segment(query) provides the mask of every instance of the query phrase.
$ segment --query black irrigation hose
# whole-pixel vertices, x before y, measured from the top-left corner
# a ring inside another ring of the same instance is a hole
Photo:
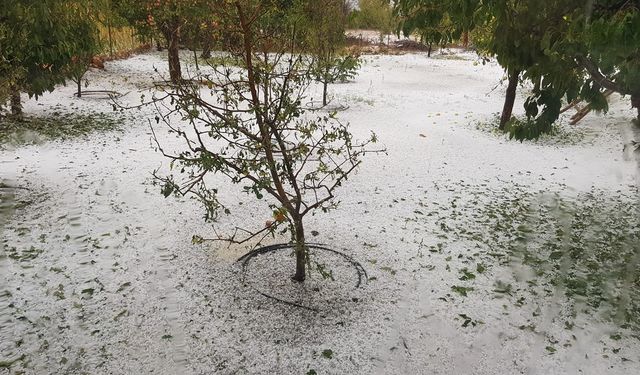
[[[315,308],[309,307],[298,303],[285,300],[279,298],[268,294],[261,291],[255,288],[254,289],[254,290],[263,296],[277,301],[284,304],[288,305],[305,309],[316,312],[319,312],[319,310]]]
[[[172,80],[167,80],[153,81],[152,84],[156,87],[161,87],[165,86],[174,87],[179,87],[183,85],[190,84],[192,84],[198,86],[202,85],[204,83],[202,78],[185,78],[187,79],[182,79],[178,82],[170,81]]]
[[[237,261],[242,263],[242,269],[244,274],[250,261],[250,260],[260,255],[285,249],[294,249],[295,244],[287,243],[281,243],[257,248],[240,257]],[[361,286],[363,278],[368,279],[366,271],[362,265],[350,256],[344,253],[327,247],[321,244],[309,243],[305,245],[308,248],[327,251],[341,256],[355,268],[358,276],[358,280],[354,288],[358,288]],[[285,304],[306,309],[317,312],[318,310],[313,308],[272,296],[254,288],[259,294]]]
[[[117,98],[125,95],[118,92],[109,90],[85,90],[87,91],[82,91],[81,94],[82,96],[86,95],[93,96],[91,95],[106,94],[110,98],[115,97],[113,98]],[[74,93],[74,96],[78,96],[78,92]]]
[[[311,101],[306,103],[306,106],[309,111],[316,111],[325,109],[329,110],[342,111],[348,110],[351,106],[344,104],[342,104],[335,106],[332,108],[329,104],[325,105],[320,104],[319,106],[314,105],[322,102],[318,101]]]
[[[153,81],[152,84],[154,88],[163,88],[167,87],[172,88],[178,88],[182,85],[190,82],[185,81],[181,82],[173,82],[169,80],[165,80],[161,81]]]

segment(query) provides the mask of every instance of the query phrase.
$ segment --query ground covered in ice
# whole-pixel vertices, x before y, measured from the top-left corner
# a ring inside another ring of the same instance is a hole
[[[335,105],[348,108],[338,114],[360,139],[375,131],[388,153],[371,156],[339,192],[339,209],[312,217],[306,225],[314,241],[344,252],[363,265],[368,277],[358,287],[359,273],[346,258],[334,253],[317,253],[333,271],[334,281],[316,276],[299,286],[288,279],[294,263],[286,251],[258,256],[243,269],[236,261],[246,248],[192,243],[192,235],[211,235],[197,201],[162,197],[150,172],[168,165],[152,143],[148,120],[154,117],[153,107],[114,113],[110,101],[98,97],[74,98],[72,86],[26,103],[26,112],[35,117],[70,112],[118,120],[120,126],[62,140],[48,141],[39,134],[19,134],[4,139],[0,155],[0,374],[34,373],[141,374],[277,373],[286,374],[561,374],[628,374],[640,372],[640,207],[638,203],[638,167],[630,141],[634,135],[628,101],[616,97],[607,116],[589,115],[578,128],[562,125],[557,135],[534,142],[517,143],[490,130],[503,101],[502,70],[494,63],[484,64],[468,52],[436,55],[368,56],[355,82],[330,86]],[[89,88],[119,91],[121,103],[133,105],[150,96],[156,68],[165,70],[164,56],[156,52],[106,64],[106,70],[89,72]],[[220,219],[218,230],[263,223],[272,215],[264,206],[220,178],[221,198],[233,213]],[[160,129],[161,142],[177,148],[177,138]],[[303,308],[284,304],[262,294],[299,303]]]

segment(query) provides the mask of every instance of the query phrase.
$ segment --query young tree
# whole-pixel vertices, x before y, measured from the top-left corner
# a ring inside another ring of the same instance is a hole
[[[431,57],[432,45],[443,45],[459,38],[463,33],[462,28],[453,24],[449,18],[448,13],[449,5],[437,0],[425,1],[408,0],[401,2],[394,3],[394,13],[398,18],[398,33],[402,32],[406,36],[410,36],[414,34],[418,34],[422,42],[428,45],[428,57]]]
[[[323,87],[322,102],[325,107],[328,103],[328,85],[340,81],[344,81],[355,76],[359,63],[356,57],[350,56],[340,56],[340,50],[344,46],[345,36],[345,27],[348,8],[343,0],[319,0],[311,2],[305,0],[298,3],[301,23],[303,28],[304,40],[304,49],[313,56],[312,67],[312,73],[316,81],[321,83]]]
[[[269,195],[272,219],[264,227],[243,232],[239,227],[233,234],[214,238],[239,243],[278,231],[290,233],[295,246],[296,266],[294,280],[301,282],[306,279],[306,267],[310,261],[306,244],[305,217],[316,210],[326,210],[335,206],[334,197],[336,190],[360,164],[368,144],[376,141],[375,135],[368,141],[359,143],[354,140],[346,124],[339,122],[333,113],[314,117],[304,111],[304,94],[311,80],[305,63],[305,56],[299,53],[296,25],[288,15],[281,1],[234,0],[229,8],[219,8],[224,29],[232,34],[229,39],[237,42],[226,47],[241,63],[241,67],[219,65],[205,83],[208,89],[184,83],[167,93],[173,106],[160,119],[185,141],[186,150],[175,154],[164,151],[158,142],[158,147],[185,176],[177,179],[173,174],[162,178],[164,194],[192,194],[199,198],[206,208],[206,219],[213,220],[222,206],[217,200],[216,189],[209,187],[208,174],[223,174],[259,199]],[[171,117],[176,112],[187,122],[175,122]],[[248,233],[246,238],[238,238],[242,233]]]
[[[24,91],[30,96],[38,96],[47,91],[53,91],[56,84],[64,83],[70,72],[69,67],[76,57],[84,54],[98,43],[97,36],[90,14],[89,2],[82,0],[45,0],[39,1],[17,0],[7,0],[0,9],[0,91],[0,100],[4,103],[9,96],[12,115],[21,117],[22,111],[20,92]]]
[[[196,7],[197,11],[192,11],[190,16],[181,30],[181,36],[182,44],[186,46],[193,51],[196,67],[198,67],[198,58],[197,51],[201,50],[201,57],[207,59],[211,57],[211,53],[220,30],[218,30],[218,22],[215,18],[215,14],[209,11],[205,11],[205,3],[193,3]]]
[[[92,59],[100,50],[97,33],[95,27],[95,23],[83,22],[71,26],[75,35],[86,35],[91,37],[78,38],[74,44],[74,50],[72,58],[66,69],[66,75],[76,84],[77,88],[76,95],[79,99],[82,95],[82,87],[83,79],[90,66]]]

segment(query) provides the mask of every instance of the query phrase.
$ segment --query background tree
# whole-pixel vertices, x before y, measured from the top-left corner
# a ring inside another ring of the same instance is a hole
[[[397,26],[397,21],[393,14],[389,0],[358,0],[358,8],[351,12],[348,22],[349,28],[356,29],[367,29],[378,30],[380,33],[380,41],[382,42],[383,37],[393,32]]]
[[[197,35],[197,29],[201,26],[203,18],[207,18],[215,4],[219,5],[224,2],[211,2],[204,0],[112,0],[112,5],[117,14],[127,20],[137,31],[141,37],[151,37],[159,35],[166,41],[168,53],[169,76],[172,82],[177,83],[182,79],[182,72],[179,55],[181,38],[182,33],[188,34],[186,27],[192,35]]]
[[[325,107],[328,103],[328,84],[340,81],[345,81],[354,76],[360,63],[356,57],[342,54],[345,41],[345,27],[349,9],[344,0],[319,0],[314,2],[304,1],[298,2],[299,23],[302,27],[304,49],[312,55],[311,71],[316,81],[320,82],[323,87],[322,102]]]
[[[77,88],[76,97],[82,97],[82,89],[83,79],[90,66],[93,57],[102,49],[98,37],[98,33],[96,27],[97,19],[93,22],[83,22],[70,25],[73,34],[78,35],[86,35],[90,37],[79,38],[73,43],[74,49],[72,58],[66,69],[66,74],[72,81],[76,83]],[[87,19],[91,19],[95,13],[88,11],[86,15]]]
[[[422,42],[428,46],[428,57],[431,57],[432,45],[443,45],[460,38],[463,32],[461,27],[454,25],[450,19],[448,13],[449,4],[438,0],[426,1],[407,0],[403,2],[398,2],[394,4],[394,13],[398,19],[398,33],[402,32],[407,37],[418,34]]]
[[[78,56],[83,56],[89,50],[94,50],[98,42],[97,34],[91,17],[89,3],[82,0],[45,0],[39,1],[17,0],[6,0],[0,8],[0,59],[0,99],[4,104],[9,97],[12,115],[21,117],[22,111],[20,92],[24,91],[30,96],[38,96],[47,91],[52,91],[57,84],[64,83],[70,74],[70,67]]]
[[[189,49],[193,51],[196,65],[198,69],[198,59],[197,50],[202,50],[201,57],[206,59],[211,57],[214,40],[215,30],[215,21],[212,19],[204,19],[204,17],[195,24],[187,28],[186,28],[182,34],[183,43],[187,45]]]
[[[559,117],[562,100],[570,102],[577,98],[585,99],[595,110],[606,110],[607,106],[602,89],[609,89],[631,97],[633,106],[638,107],[639,88],[638,69],[640,56],[639,1],[594,0],[586,3],[579,0],[564,0],[549,2],[527,2],[512,0],[459,0],[447,1],[425,0],[399,0],[399,8],[422,7],[423,13],[416,13],[431,23],[439,19],[435,14],[425,17],[425,13],[446,11],[455,26],[464,31],[480,28],[485,36],[483,49],[495,57],[508,74],[507,94],[500,122],[500,129],[511,131],[516,138],[534,138],[545,132],[551,131],[553,122]],[[525,126],[508,126],[510,120],[519,79],[529,80],[535,88],[524,104],[528,120]]]
[[[185,141],[186,150],[175,154],[166,152],[157,145],[184,177],[158,176],[163,182],[163,193],[167,196],[173,193],[196,195],[206,207],[206,219],[214,219],[222,206],[217,200],[216,189],[208,186],[210,174],[221,174],[242,185],[245,191],[259,199],[268,195],[272,219],[263,227],[252,230],[238,229],[230,236],[217,235],[214,239],[240,243],[259,236],[277,232],[290,234],[295,245],[296,266],[294,280],[302,282],[306,277],[306,268],[310,263],[304,224],[306,215],[319,209],[326,210],[336,206],[333,200],[336,190],[360,164],[368,143],[376,141],[373,135],[368,142],[358,143],[352,138],[347,125],[339,122],[332,113],[314,117],[305,112],[303,101],[306,89],[312,80],[305,65],[306,57],[300,53],[300,35],[295,31],[300,27],[287,11],[290,4],[276,1],[236,0],[227,8],[219,8],[224,29],[231,34],[227,48],[241,63],[241,67],[218,65],[207,79],[205,93],[200,86],[183,83],[166,93],[174,105],[163,112],[162,120]],[[170,120],[175,112],[187,120],[189,126]]]
[[[396,3],[395,9],[402,19],[402,30],[405,34],[416,33],[421,34],[425,33],[436,41],[458,38],[464,33],[479,27],[491,31],[482,48],[489,54],[497,57],[499,63],[504,67],[508,77],[508,84],[499,127],[504,130],[511,117],[516,96],[517,87],[522,70],[535,61],[535,55],[539,50],[536,45],[536,34],[534,30],[542,27],[535,23],[541,21],[536,16],[532,18],[521,12],[530,10],[527,2],[504,0],[484,2],[463,0],[456,1],[432,0],[402,0]],[[441,25],[448,19],[451,26],[444,32],[439,32]],[[522,30],[528,30],[523,35]]]
[[[526,114],[529,120],[522,126],[510,127],[511,134],[519,139],[537,137],[542,133],[551,131],[553,122],[558,119],[563,98],[569,103],[578,98],[587,101],[594,110],[606,110],[608,106],[604,95],[604,88],[631,96],[633,104],[634,93],[639,93],[638,68],[640,61],[640,35],[638,27],[640,23],[638,1],[594,1],[586,7],[583,1],[565,0],[553,2],[528,2],[515,6],[511,4],[496,21],[495,33],[490,45],[501,65],[522,70],[524,78],[533,83],[534,90],[525,103]],[[513,25],[509,23],[509,19],[514,19]]]

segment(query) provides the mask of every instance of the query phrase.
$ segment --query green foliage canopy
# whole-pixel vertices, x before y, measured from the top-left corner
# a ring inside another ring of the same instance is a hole
[[[78,61],[78,56],[84,56],[97,48],[99,42],[88,2],[83,0],[5,0],[0,10],[0,103],[4,103],[12,91],[19,90],[27,92],[31,96],[38,96],[47,91],[52,91],[57,84],[64,83],[70,72],[69,67]]]

